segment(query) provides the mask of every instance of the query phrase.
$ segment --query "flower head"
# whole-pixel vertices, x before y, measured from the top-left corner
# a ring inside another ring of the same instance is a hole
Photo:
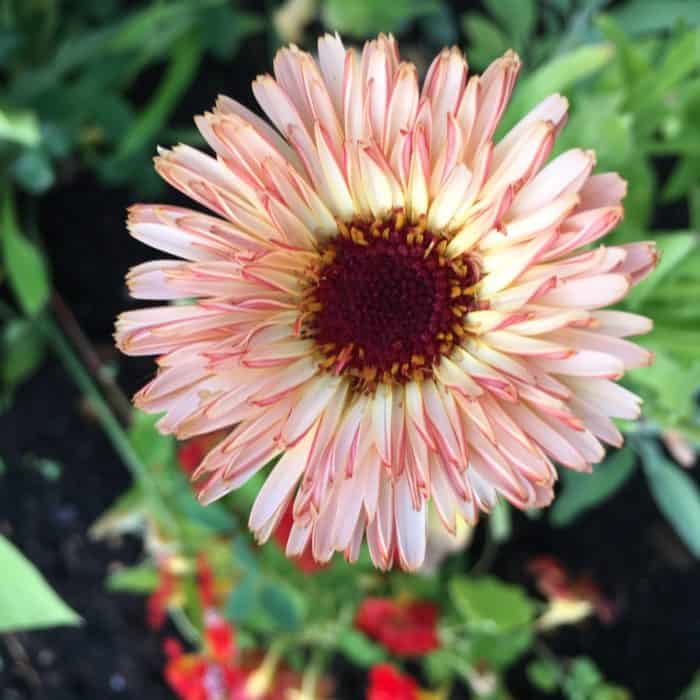
[[[436,626],[438,612],[436,606],[429,602],[414,601],[410,602],[403,602],[385,598],[367,598],[359,607],[355,621],[355,626],[380,643],[392,653],[403,656],[417,656],[425,654],[439,647]]]
[[[374,564],[417,569],[425,557],[427,504],[431,499],[447,531],[454,532],[461,518],[471,523],[502,496],[519,508],[541,507],[552,501],[557,464],[586,472],[605,455],[602,443],[620,445],[622,438],[610,417],[635,418],[640,399],[614,383],[627,369],[649,364],[652,356],[624,338],[649,331],[650,321],[637,315],[600,309],[617,301],[653,268],[657,257],[652,243],[591,247],[620,221],[626,184],[616,173],[593,174],[594,153],[573,148],[547,163],[556,136],[566,120],[567,100],[556,94],[541,102],[498,142],[493,138],[520,69],[519,57],[509,51],[479,76],[469,76],[466,59],[457,48],[443,50],[434,60],[420,88],[415,65],[401,60],[395,39],[381,35],[358,52],[328,34],[318,41],[318,60],[295,47],[279,50],[272,75],[258,76],[252,90],[273,126],[225,96],[196,122],[217,158],[183,145],[160,151],[155,168],[168,182],[208,210],[208,214],[173,206],[140,204],[129,210],[129,229],[135,238],[180,258],[150,262],[131,269],[127,283],[139,299],[195,299],[194,303],[130,311],[119,318],[115,338],[125,354],[158,356],[159,373],[134,399],[144,411],[165,413],[158,427],[183,439],[227,427],[231,431],[202,461],[195,473],[202,502],[209,502],[236,488],[278,457],[252,509],[249,525],[262,542],[272,534],[291,502],[294,521],[285,547],[296,557],[310,544],[314,558],[325,563],[336,550],[355,560],[365,533]]]

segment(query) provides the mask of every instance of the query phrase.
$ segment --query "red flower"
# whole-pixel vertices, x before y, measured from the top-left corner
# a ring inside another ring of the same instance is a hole
[[[227,435],[226,431],[220,430],[193,438],[179,444],[177,452],[178,462],[182,470],[187,476],[191,476],[209,451],[214,448],[221,439]]]
[[[389,664],[383,664],[372,667],[369,674],[369,685],[366,696],[366,700],[418,700],[418,685],[412,677],[405,675]]]
[[[201,551],[197,557],[197,580],[200,598],[202,606],[205,609],[216,606],[215,580],[214,575],[205,553]]]
[[[175,590],[176,582],[175,574],[171,573],[167,558],[159,563],[159,583],[157,588],[148,598],[146,603],[147,609],[147,624],[154,630],[159,630],[165,622],[168,603]]]
[[[207,663],[204,657],[192,654],[185,654],[181,645],[178,641],[172,638],[167,638],[164,643],[164,649],[167,659],[164,674],[167,683],[181,700],[208,700],[205,684],[205,680],[207,669]]]
[[[550,556],[543,555],[532,559],[528,565],[528,569],[535,578],[535,582],[538,589],[544,596],[550,600],[562,599],[572,601],[581,600],[588,601],[592,606],[601,622],[608,624],[614,620],[616,613],[614,604],[604,596],[601,590],[589,576],[572,577],[559,560]]]
[[[370,637],[376,640],[394,654],[406,656],[419,656],[437,648],[439,644],[436,628],[438,610],[431,602],[414,602],[402,603],[386,598],[368,598],[359,606],[354,625]]]
[[[281,519],[274,533],[274,539],[282,550],[286,549],[287,543],[293,524],[293,502],[290,502]],[[301,555],[293,560],[298,568],[305,573],[312,573],[321,569],[325,568],[326,564],[320,564],[314,560],[311,550],[311,544],[309,543]]]

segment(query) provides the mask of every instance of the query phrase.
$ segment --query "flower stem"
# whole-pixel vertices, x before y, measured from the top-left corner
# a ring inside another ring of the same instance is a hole
[[[61,330],[50,316],[44,315],[37,318],[35,322],[59,357],[68,373],[89,402],[97,419],[113,447],[133,476],[161,523],[170,530],[175,530],[178,526],[166,505],[151,474],[134,449],[127,435],[90,376],[65,338]]]

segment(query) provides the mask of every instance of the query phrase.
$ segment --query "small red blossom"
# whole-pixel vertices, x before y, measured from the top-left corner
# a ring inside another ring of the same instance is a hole
[[[373,667],[369,673],[369,685],[367,689],[366,700],[419,700],[419,689],[417,683],[412,677],[403,674],[394,667],[388,664],[381,664]]]
[[[176,578],[169,566],[168,560],[164,559],[159,566],[159,583],[157,588],[148,598],[146,603],[147,609],[147,622],[150,628],[154,630],[159,630],[166,621],[167,607],[176,587]]]
[[[286,549],[288,539],[294,522],[293,513],[293,502],[290,503],[282,516],[274,534],[274,539],[282,550]],[[303,572],[309,574],[324,568],[327,565],[316,562],[311,551],[311,544],[309,543],[301,555],[293,560],[298,568]]]
[[[207,653],[213,659],[221,663],[228,663],[236,656],[236,644],[235,631],[229,623],[214,610],[207,610],[205,613],[205,626],[204,634]]]
[[[182,471],[188,476],[192,475],[209,451],[214,448],[219,441],[227,434],[225,430],[213,432],[193,438],[179,444],[177,452],[178,463]]]
[[[420,601],[403,603],[387,598],[368,598],[359,606],[354,625],[370,637],[376,640],[394,654],[405,656],[418,656],[423,655],[439,647],[436,625],[438,613],[437,607],[430,602]]]
[[[570,601],[581,600],[588,601],[592,606],[597,616],[602,623],[609,624],[614,620],[616,613],[614,604],[605,596],[591,577],[587,576],[572,577],[559,560],[554,557],[544,555],[532,559],[528,565],[528,569],[535,578],[535,583],[541,594],[550,600],[562,599]]]
[[[199,593],[202,606],[205,609],[216,606],[217,598],[215,588],[215,580],[213,572],[206,555],[204,552],[200,552],[197,557],[197,580]]]

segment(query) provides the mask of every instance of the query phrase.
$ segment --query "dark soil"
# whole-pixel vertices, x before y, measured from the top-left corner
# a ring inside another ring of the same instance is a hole
[[[146,627],[143,598],[105,592],[103,581],[113,563],[133,563],[141,557],[139,543],[127,539],[118,544],[93,543],[86,534],[88,527],[129,484],[127,472],[96,425],[87,417],[76,389],[57,361],[51,360],[20,390],[10,411],[0,416],[0,444],[6,468],[0,479],[0,528],[39,568],[59,593],[85,620],[84,627],[20,634],[0,642],[0,700],[90,700],[114,698],[158,700],[172,697],[161,679],[161,640]],[[514,538],[501,550],[494,570],[508,580],[531,584],[525,572],[527,560],[539,554],[554,554],[576,574],[590,574],[618,604],[619,617],[608,627],[594,620],[552,634],[549,645],[561,655],[591,655],[609,678],[632,689],[639,700],[674,699],[700,665],[700,596],[700,565],[693,561],[657,512],[640,472],[608,503],[563,530],[552,530],[545,521],[517,517]],[[39,222],[50,257],[56,287],[73,310],[81,326],[98,348],[109,348],[114,316],[129,305],[122,278],[127,268],[151,256],[151,252],[125,235],[124,208],[138,197],[125,190],[102,187],[92,174],[76,173],[43,200]],[[234,74],[231,67],[209,62],[179,109],[182,122],[212,104],[218,91],[246,96],[250,79],[268,62],[262,43],[254,42],[240,53]],[[119,381],[130,394],[152,374],[151,360],[131,360],[119,364]],[[339,682],[353,700],[362,682],[358,675],[343,666]],[[516,698],[535,697],[520,668],[511,678]],[[38,459],[49,459],[63,466],[57,478],[47,478],[36,465]],[[153,74],[140,87],[146,93]]]

